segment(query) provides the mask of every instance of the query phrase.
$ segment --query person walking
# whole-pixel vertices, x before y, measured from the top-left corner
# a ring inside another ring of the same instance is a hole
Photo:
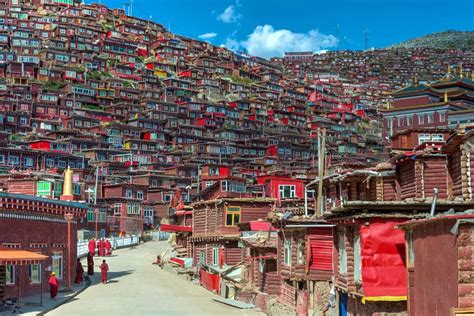
[[[103,237],[102,239],[100,239],[98,246],[99,252],[99,256],[105,256],[106,252],[105,248],[106,244],[105,240],[104,239]]]
[[[90,251],[87,256],[88,273],[89,276],[94,275],[94,264],[93,255]]]
[[[80,260],[80,258],[78,258],[77,260],[76,271],[75,282],[76,284],[80,284],[84,281],[83,280],[84,269]]]
[[[50,291],[51,299],[55,299],[57,295],[58,291],[59,284],[57,279],[56,276],[55,272],[52,272],[48,281],[48,283],[50,287]]]
[[[109,269],[108,264],[107,266],[106,260],[103,260],[101,266],[100,264],[101,274],[101,280],[103,284],[106,284],[107,282],[107,273]]]
[[[106,256],[111,256],[112,252],[111,251],[111,244],[109,240],[107,238],[105,241]]]

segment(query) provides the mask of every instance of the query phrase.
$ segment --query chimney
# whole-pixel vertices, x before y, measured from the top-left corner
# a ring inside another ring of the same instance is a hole
[[[69,165],[66,170],[65,169],[64,173],[63,194],[61,195],[60,200],[67,201],[72,201],[73,199],[73,172],[70,168]]]

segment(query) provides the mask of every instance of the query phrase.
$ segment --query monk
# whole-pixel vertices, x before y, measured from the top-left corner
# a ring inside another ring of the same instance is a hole
[[[76,271],[75,282],[76,284],[80,284],[84,281],[83,280],[84,269],[81,263],[79,257],[77,260]]]
[[[105,242],[103,238],[99,241],[98,247],[99,251],[99,256],[105,256]]]
[[[48,283],[50,287],[50,291],[51,299],[55,299],[57,295],[58,291],[59,284],[54,272],[52,272],[48,281]]]
[[[88,245],[88,249],[92,256],[94,256],[95,252],[96,244],[96,242],[94,238],[93,238],[89,241]]]
[[[94,275],[94,263],[93,256],[91,252],[89,252],[87,256],[88,271],[88,275]]]
[[[105,241],[106,256],[110,256],[112,254],[111,249],[111,244],[109,240],[107,238]]]
[[[101,274],[101,280],[103,284],[106,284],[107,282],[107,273],[109,269],[108,264],[107,266],[106,260],[103,260],[101,266],[100,264]]]

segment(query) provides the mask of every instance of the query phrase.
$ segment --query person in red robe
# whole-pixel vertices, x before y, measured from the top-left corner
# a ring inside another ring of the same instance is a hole
[[[82,262],[81,264],[79,257],[77,260],[76,270],[75,283],[77,284],[81,284],[83,281],[84,267],[83,269]]]
[[[88,245],[88,249],[92,256],[94,256],[95,252],[96,244],[96,242],[94,238],[93,238],[89,241]]]
[[[105,243],[104,239],[101,239],[99,242],[98,246],[99,252],[99,256],[105,256]]]
[[[100,264],[101,274],[101,282],[104,284],[108,283],[107,282],[107,273],[109,269],[108,264],[107,266],[106,260],[103,260],[101,266]]]
[[[89,252],[87,256],[88,271],[88,275],[94,275],[94,263],[93,256],[91,252]]]
[[[48,283],[50,287],[50,291],[51,299],[55,299],[57,295],[58,291],[59,284],[54,272],[52,272],[48,281]]]
[[[111,245],[110,241],[106,239],[105,242],[106,256],[110,256],[112,254]]]

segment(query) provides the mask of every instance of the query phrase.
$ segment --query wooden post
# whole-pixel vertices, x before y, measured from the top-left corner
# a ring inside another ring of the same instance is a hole
[[[325,163],[324,161],[325,153],[326,133],[326,129],[323,129],[322,139],[319,143],[320,143],[320,147],[318,149],[318,175],[319,179],[318,192],[317,207],[316,214],[318,217],[322,216],[322,208],[323,204],[322,200],[324,176]],[[319,133],[317,137],[320,137]]]

